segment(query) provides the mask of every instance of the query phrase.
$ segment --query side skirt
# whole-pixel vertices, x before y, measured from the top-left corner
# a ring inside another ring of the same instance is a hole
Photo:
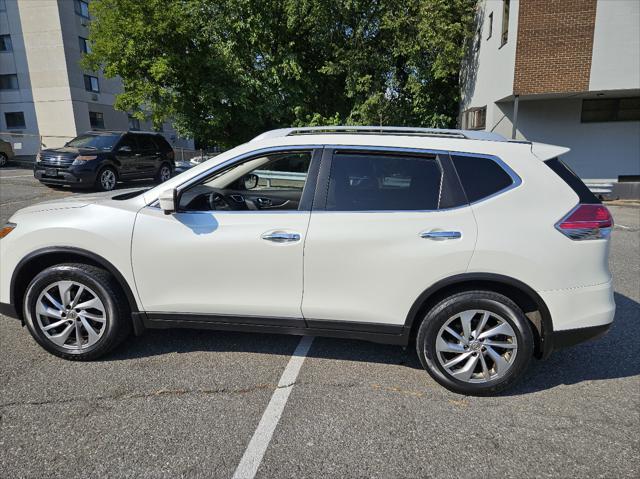
[[[396,325],[326,320],[304,320],[300,318],[287,318],[231,316],[195,314],[148,312],[144,315],[139,315],[145,328],[156,329],[182,328],[245,332],[250,332],[297,335],[302,336],[320,336],[363,340],[372,342],[405,346],[408,342],[408,330],[402,325]]]

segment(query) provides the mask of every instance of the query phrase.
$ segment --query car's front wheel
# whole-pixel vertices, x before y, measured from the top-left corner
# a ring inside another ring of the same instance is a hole
[[[0,167],[6,166],[8,162],[7,154],[6,156],[5,154],[0,152]]]
[[[503,295],[488,291],[469,291],[456,294],[442,301],[429,311],[420,326],[416,340],[417,353],[423,366],[436,381],[451,391],[469,395],[489,395],[505,389],[522,376],[533,354],[534,340],[530,325],[524,314],[515,303]]]
[[[96,181],[97,188],[101,191],[110,191],[115,189],[117,182],[117,174],[115,170],[110,167],[106,167],[99,171]]]
[[[118,285],[112,276],[106,271],[90,265],[80,264],[60,264],[46,269],[37,275],[29,284],[24,301],[24,315],[27,326],[34,339],[45,349],[55,355],[71,360],[90,360],[100,357],[115,348],[130,332],[131,325],[125,300]]]
[[[172,174],[172,169],[170,165],[166,163],[163,163],[160,167],[156,175],[156,182],[161,183],[168,181],[171,178]]]

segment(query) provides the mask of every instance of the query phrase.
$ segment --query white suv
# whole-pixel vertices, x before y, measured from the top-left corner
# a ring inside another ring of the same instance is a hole
[[[109,352],[132,331],[140,335],[145,329],[182,327],[355,338],[399,345],[414,343],[423,366],[441,385],[464,394],[488,394],[505,388],[523,373],[532,356],[545,357],[554,349],[605,334],[615,312],[608,254],[612,219],[607,209],[558,158],[567,148],[511,140],[486,132],[410,128],[334,127],[273,130],[199,165],[153,189],[66,198],[29,207],[17,212],[3,230],[0,245],[0,300],[3,314],[20,318],[38,343],[52,353],[67,359],[90,360]]]

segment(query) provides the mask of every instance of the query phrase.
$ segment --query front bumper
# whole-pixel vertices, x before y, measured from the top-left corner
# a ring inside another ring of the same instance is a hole
[[[34,177],[44,184],[61,185],[67,185],[83,187],[90,187],[94,185],[96,180],[96,171],[84,169],[68,168],[47,167],[36,164],[34,167]]]

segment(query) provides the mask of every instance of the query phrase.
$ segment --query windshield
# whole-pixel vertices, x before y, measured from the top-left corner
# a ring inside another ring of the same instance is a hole
[[[93,135],[90,134],[86,135],[82,135],[68,142],[65,146],[77,148],[84,148],[102,150],[110,150],[114,147],[120,136],[118,135]]]

